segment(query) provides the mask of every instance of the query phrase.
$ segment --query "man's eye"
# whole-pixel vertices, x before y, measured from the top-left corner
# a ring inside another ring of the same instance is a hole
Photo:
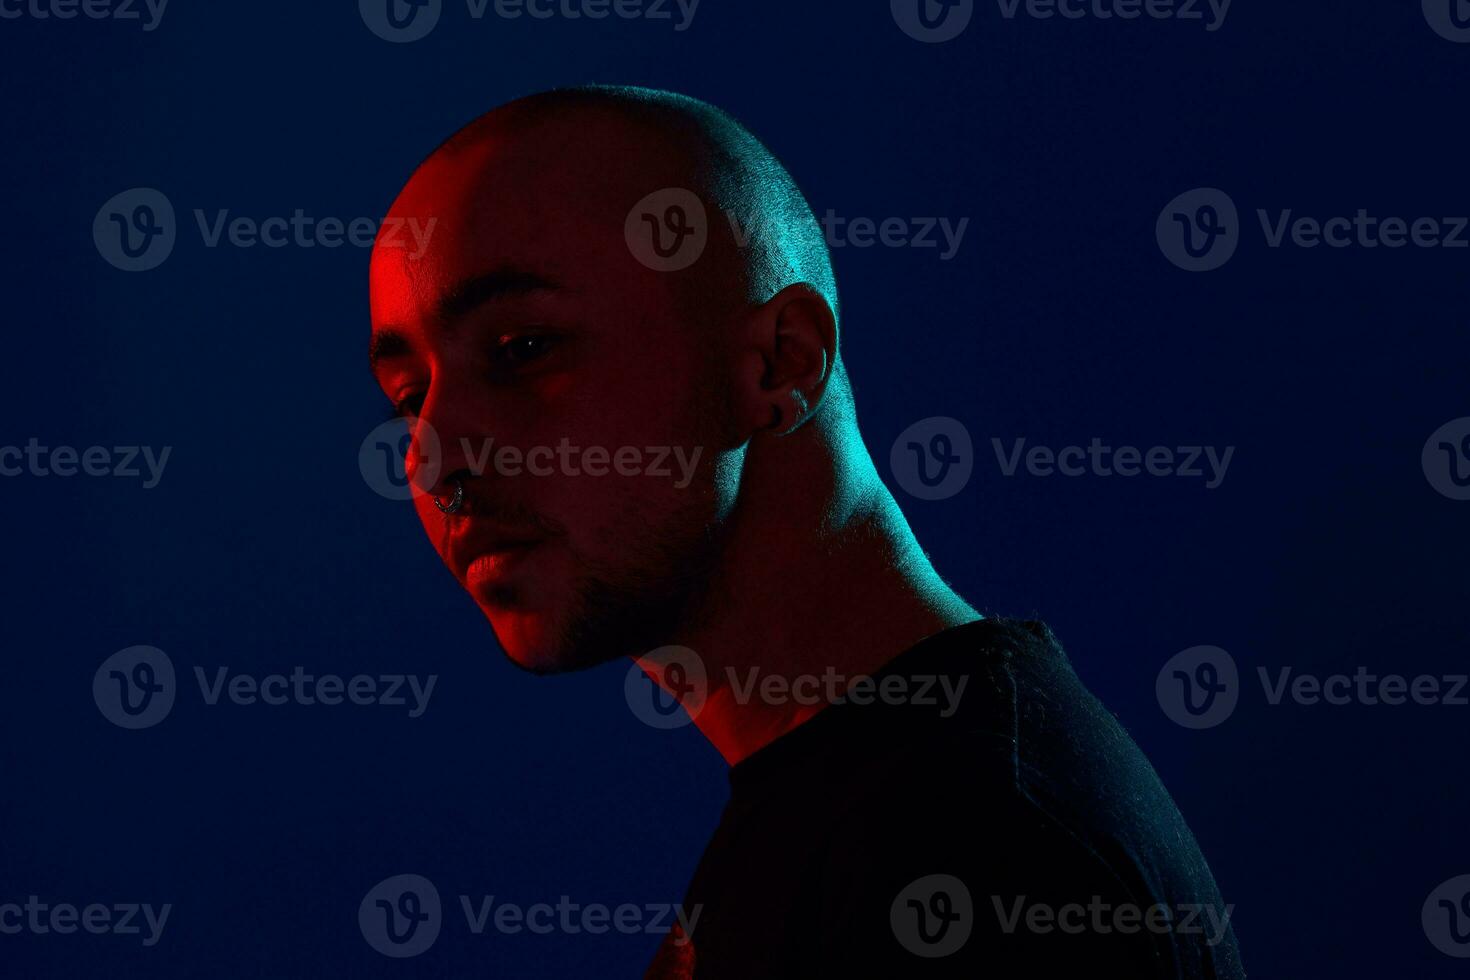
[[[401,398],[393,403],[393,412],[396,417],[403,418],[409,418],[416,417],[421,412],[425,396],[423,393],[416,393]]]
[[[532,362],[544,357],[554,345],[556,338],[543,334],[528,334],[502,338],[496,349],[496,355],[508,365],[513,367]]]

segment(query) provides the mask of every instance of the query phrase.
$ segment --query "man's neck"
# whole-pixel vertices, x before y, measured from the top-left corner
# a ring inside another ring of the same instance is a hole
[[[809,492],[793,495],[788,483],[776,506],[748,508],[732,517],[732,533],[706,602],[677,643],[696,652],[705,670],[707,685],[704,700],[693,713],[695,723],[731,766],[807,721],[857,677],[870,674],[927,636],[982,617],[939,578],[920,548],[899,509],[864,453],[860,458],[833,456],[826,471],[800,484]],[[760,501],[759,484],[751,492]]]

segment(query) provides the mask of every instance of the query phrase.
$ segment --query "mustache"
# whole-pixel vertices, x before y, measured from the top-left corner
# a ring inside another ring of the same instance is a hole
[[[465,479],[464,484],[464,498],[462,506],[456,513],[444,516],[448,526],[452,527],[467,521],[477,520],[493,524],[511,533],[529,532],[549,537],[565,535],[565,528],[562,524],[521,502],[489,493],[473,479]]]

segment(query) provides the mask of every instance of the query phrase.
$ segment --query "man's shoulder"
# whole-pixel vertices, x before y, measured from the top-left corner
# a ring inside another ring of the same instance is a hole
[[[859,825],[873,816],[888,822],[953,820],[1021,842],[1035,828],[1069,835],[1106,858],[1112,845],[1139,853],[1188,831],[1169,794],[1139,747],[1113,715],[1081,682],[1056,637],[1043,622],[996,618],[981,620],[932,637],[894,660],[877,678],[901,676],[909,703],[884,705],[852,729],[859,733],[852,745],[853,784],[864,799],[843,817]]]
[[[931,636],[889,663],[871,682],[878,691],[891,682],[892,697],[854,729],[882,727],[891,740],[886,748],[880,741],[868,742],[874,765],[888,768],[894,777],[932,778],[927,765],[962,766],[970,778],[980,778],[994,791],[1008,785],[1011,792],[1061,803],[1067,794],[1090,799],[1100,784],[1119,783],[1130,793],[1162,789],[1141,751],[1114,716],[1082,683],[1053,632],[1044,622],[989,617]]]
[[[933,689],[960,693],[941,708],[927,712],[915,703],[885,714],[856,748],[861,772],[831,828],[825,881],[837,919],[872,904],[872,896],[943,887],[964,892],[978,928],[988,925],[996,948],[1032,950],[1037,937],[1015,937],[1017,915],[1047,915],[1068,907],[1097,907],[1126,916],[1162,905],[1174,913],[1197,904],[1225,914],[1211,874],[1176,806],[1147,760],[1114,717],[1081,683],[1051,629],[1039,622],[984,620],[927,640],[896,660],[884,674],[906,677],[913,693],[934,676]],[[1233,939],[1208,950],[1187,936],[1134,934],[1131,940],[1103,933],[1043,947],[1081,956],[1107,952],[1141,967],[1137,975],[1232,976]]]

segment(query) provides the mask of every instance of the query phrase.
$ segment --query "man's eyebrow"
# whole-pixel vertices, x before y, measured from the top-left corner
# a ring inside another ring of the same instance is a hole
[[[374,371],[383,360],[404,356],[411,353],[411,345],[403,334],[390,329],[374,332],[370,343],[369,356],[370,366]]]
[[[435,314],[440,323],[449,323],[467,314],[483,304],[495,299],[561,288],[560,283],[539,274],[509,266],[503,266],[462,280],[449,289],[436,305]],[[382,361],[411,354],[412,346],[405,335],[389,326],[374,333],[370,343],[369,358],[371,368],[375,370]]]
[[[458,283],[445,293],[437,305],[436,311],[441,322],[450,322],[463,316],[486,302],[503,297],[524,295],[531,292],[559,289],[561,285],[548,278],[526,270],[505,266],[469,278]]]

